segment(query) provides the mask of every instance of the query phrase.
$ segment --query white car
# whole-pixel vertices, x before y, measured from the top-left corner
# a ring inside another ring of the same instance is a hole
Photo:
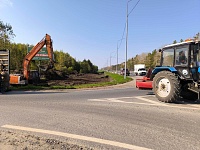
[[[137,75],[142,76],[146,75],[147,72],[145,68],[140,68],[137,70],[138,71],[134,73]]]

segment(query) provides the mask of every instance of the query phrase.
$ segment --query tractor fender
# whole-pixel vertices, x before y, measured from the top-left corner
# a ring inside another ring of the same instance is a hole
[[[164,71],[168,71],[173,73],[177,73],[177,70],[173,67],[161,66],[163,67],[157,67],[153,70],[151,75],[150,80],[153,80],[154,76],[159,72]]]

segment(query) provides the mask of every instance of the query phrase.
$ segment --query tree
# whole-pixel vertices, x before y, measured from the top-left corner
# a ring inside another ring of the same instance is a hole
[[[178,42],[175,40],[174,39],[173,44],[176,44]]]
[[[9,24],[8,23],[4,24],[3,21],[0,21],[0,46],[1,50],[3,47],[4,49],[9,47],[7,46],[11,43],[10,42],[15,35],[13,31],[12,26]]]
[[[83,73],[97,73],[98,69],[98,67],[92,64],[90,60],[85,60],[85,59],[81,62],[80,63],[80,72]]]
[[[200,40],[200,32],[198,32],[194,37],[195,40]]]
[[[18,71],[22,70],[22,65],[25,55],[26,57],[27,51],[27,45],[25,44],[19,44],[13,43],[11,44],[10,45],[10,60],[11,58],[10,65],[10,69],[12,70],[16,70]]]

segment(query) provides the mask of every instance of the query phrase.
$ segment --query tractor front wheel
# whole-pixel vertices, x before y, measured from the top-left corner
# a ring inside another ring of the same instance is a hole
[[[180,83],[179,79],[176,77],[174,73],[167,71],[162,71],[158,73],[157,73],[153,79],[153,90],[155,94],[159,101],[165,102],[168,103],[177,101],[180,97],[180,91],[181,93]]]

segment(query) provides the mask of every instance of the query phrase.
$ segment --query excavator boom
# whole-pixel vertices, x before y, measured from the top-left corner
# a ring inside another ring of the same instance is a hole
[[[50,58],[50,61],[48,69],[53,67],[53,61],[54,63],[53,56],[53,50],[52,41],[50,35],[46,34],[46,36],[38,43],[37,43],[25,57],[23,63],[23,74],[26,80],[28,80],[29,76],[29,71],[28,71],[30,63],[33,58],[44,46],[45,44],[47,49],[49,60]]]
[[[10,84],[27,84],[30,78],[30,74],[29,67],[31,61],[36,54],[46,45],[47,53],[48,51],[48,56],[50,60],[49,59],[49,64],[47,68],[46,69],[46,70],[49,69],[53,68],[54,64],[53,49],[52,43],[52,39],[51,39],[50,35],[46,34],[44,38],[32,48],[30,52],[26,55],[23,61],[23,75],[19,74],[11,74],[10,77]]]

